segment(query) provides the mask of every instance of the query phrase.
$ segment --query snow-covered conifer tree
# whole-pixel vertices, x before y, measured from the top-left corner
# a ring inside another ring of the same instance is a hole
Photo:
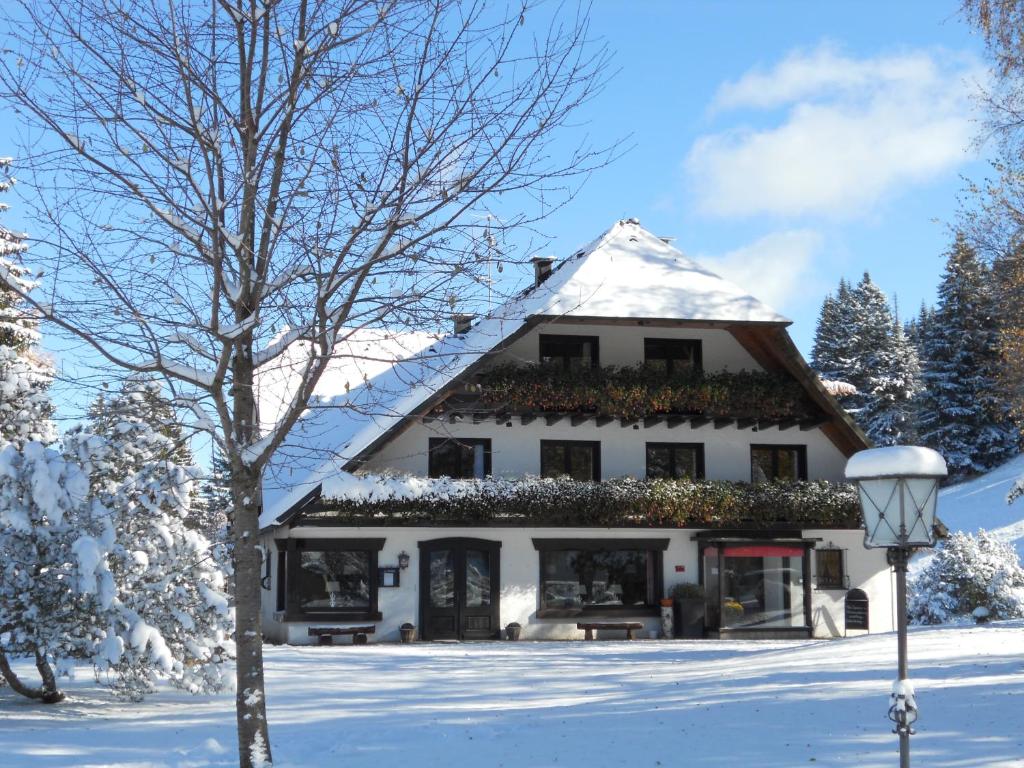
[[[816,329],[814,343],[811,354],[811,367],[825,380],[849,382],[852,361],[850,327],[852,320],[857,314],[852,291],[846,279],[841,279],[835,296],[828,295],[823,302]]]
[[[37,323],[18,294],[29,291],[34,287],[26,268],[20,264],[21,255],[26,251],[24,237],[0,225],[0,439],[18,443],[30,440],[51,443],[56,435],[51,419],[53,408],[47,393],[52,379],[52,367],[36,348],[38,337]],[[10,158],[0,158],[0,192],[8,191],[15,181],[9,175]],[[8,208],[7,204],[0,201],[0,213]]]
[[[846,380],[857,388],[858,394],[842,401],[871,439],[881,446],[909,442],[913,437],[914,401],[920,388],[918,362],[916,352],[892,314],[885,295],[866,272],[859,284],[849,291],[849,317],[846,322],[849,357],[846,366]]]
[[[97,500],[110,510],[115,535],[108,558],[116,596],[106,616],[104,649],[94,659],[104,678],[117,691],[136,698],[151,690],[157,677],[168,676],[173,683],[193,692],[219,689],[224,683],[222,664],[231,618],[225,593],[225,578],[210,540],[186,524],[197,492],[194,486],[198,471],[177,461],[190,455],[172,436],[174,427],[154,425],[152,407],[160,398],[149,380],[130,379],[118,393],[101,396],[90,410],[90,431],[75,431],[66,439],[71,447],[103,438],[90,452],[92,490]]]
[[[112,593],[101,542],[109,544],[112,536],[105,510],[88,502],[89,478],[75,462],[66,460],[61,454],[34,441],[16,444],[0,440],[0,673],[17,693],[51,704],[65,698],[57,685],[55,671],[64,661],[89,657],[100,634],[95,618]],[[34,658],[43,684],[35,689],[16,676],[7,659],[17,654]]]
[[[939,301],[933,318],[922,335],[924,354],[923,384],[925,388],[920,407],[920,429],[923,442],[943,454],[953,476],[983,471],[1004,461],[1016,451],[1020,437],[1009,419],[1006,408],[998,394],[996,379],[999,361],[997,331],[991,299],[989,273],[963,235],[958,234],[950,251],[939,291]]]
[[[220,451],[214,449],[210,472],[204,477],[192,514],[189,519],[189,524],[200,531],[212,541],[227,541],[226,531],[232,506],[230,487],[230,467]]]

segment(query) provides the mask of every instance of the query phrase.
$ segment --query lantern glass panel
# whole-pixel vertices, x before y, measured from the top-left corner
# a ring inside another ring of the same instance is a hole
[[[934,535],[934,524],[938,483],[936,478],[880,478],[859,480],[858,485],[865,525],[865,546],[886,548],[910,546],[933,546],[935,542]],[[901,496],[903,502],[901,519]]]

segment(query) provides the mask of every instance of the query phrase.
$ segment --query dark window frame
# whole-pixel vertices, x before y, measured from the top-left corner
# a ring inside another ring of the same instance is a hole
[[[702,348],[702,339],[687,339],[652,337],[644,337],[644,358],[645,364],[653,360],[664,360],[666,364],[666,374],[671,376],[677,373],[674,369],[676,360],[692,359],[692,372],[699,374],[703,371]],[[672,349],[683,349],[692,350],[692,355],[672,355]],[[652,349],[658,347],[663,348],[656,354],[652,354]]]
[[[750,444],[750,450],[751,482],[758,482],[754,476],[753,469],[753,451],[758,450],[773,450],[772,461],[772,476],[768,482],[777,482],[779,462],[778,451],[797,451],[797,474],[796,481],[804,481],[808,480],[807,461],[807,446],[803,444]]]
[[[777,535],[760,531],[738,531],[736,538],[724,538],[719,535],[707,535],[715,532],[698,533],[696,538],[698,545],[698,583],[709,593],[705,563],[705,549],[710,546],[718,549],[718,588],[719,603],[713,612],[706,603],[705,622],[705,631],[724,631],[734,635],[747,634],[753,636],[765,632],[796,635],[809,637],[813,636],[813,609],[811,566],[811,553],[815,548],[815,542],[807,539],[799,540],[800,531],[779,531]],[[798,545],[804,547],[801,562],[803,584],[803,627],[745,628],[721,628],[720,623],[725,594],[724,550],[729,546],[776,544]]]
[[[588,342],[591,344],[590,369],[596,369],[600,366],[599,337],[595,336],[556,334],[538,334],[538,363],[556,366],[563,371],[571,368],[570,361],[571,357],[562,351],[555,354],[545,354],[545,345],[555,345],[584,344]],[[554,358],[547,363],[543,362],[545,357]],[[560,360],[556,364],[555,360]]]
[[[705,480],[705,458],[704,443],[665,442],[661,441],[645,442],[645,477],[651,479],[649,450],[653,449],[666,448],[670,450],[670,462],[672,474],[672,479],[679,479],[675,476],[677,449],[696,450],[695,465],[696,475],[693,480]]]
[[[540,475],[544,478],[544,447],[562,446],[566,448],[565,457],[564,475],[570,476],[571,460],[569,448],[574,447],[589,447],[593,449],[592,470],[592,482],[599,482],[601,478],[601,441],[567,440],[553,440],[541,439],[540,444]]]
[[[547,539],[533,538],[532,542],[538,553],[538,592],[536,617],[541,618],[607,617],[616,618],[628,615],[637,616],[660,615],[659,599],[664,593],[664,554],[669,544],[669,538],[647,538],[581,539],[565,538]],[[652,602],[643,606],[583,606],[578,609],[544,608],[542,603],[544,594],[544,557],[546,553],[565,551],[646,551],[652,559],[653,584],[648,589]]]
[[[846,550],[832,546],[816,547],[814,551],[814,578],[816,590],[840,590],[845,591],[848,587],[848,582],[846,564]],[[821,557],[826,554],[838,558],[838,579],[834,580],[822,581]]]
[[[490,476],[492,472],[492,447],[490,438],[430,437],[428,443],[428,477],[433,478],[448,476],[454,479],[471,479],[476,477],[472,474],[461,474],[457,476],[449,475],[442,475],[437,468],[437,451],[449,443],[454,443],[469,446],[482,445],[484,452],[484,477]]]
[[[383,549],[385,538],[347,539],[305,539],[289,538],[286,550],[286,585],[285,621],[380,621],[383,617],[379,610],[378,584],[378,567],[379,553]],[[304,610],[300,607],[300,597],[295,590],[300,581],[298,577],[301,569],[301,551],[349,551],[366,552],[368,556],[368,578],[369,605],[365,608],[348,608]]]

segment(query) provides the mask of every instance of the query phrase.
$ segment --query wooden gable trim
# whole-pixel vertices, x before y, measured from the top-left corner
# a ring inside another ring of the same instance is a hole
[[[828,416],[829,420],[819,427],[823,433],[847,458],[858,451],[873,446],[871,441],[834,397],[827,392],[818,377],[810,368],[783,327],[754,327],[736,324],[727,329],[752,357],[767,371],[792,375],[804,388],[810,397]]]
[[[730,330],[738,325],[736,320],[692,320],[668,318],[642,318],[583,316],[560,316],[544,315],[542,316],[532,316],[546,323],[562,325],[626,326]],[[742,325],[764,328],[786,328],[792,321],[744,321]]]

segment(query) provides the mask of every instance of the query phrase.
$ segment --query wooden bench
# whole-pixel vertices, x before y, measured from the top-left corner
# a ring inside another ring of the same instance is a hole
[[[639,622],[618,622],[614,623],[602,622],[595,622],[591,623],[577,623],[577,629],[585,630],[585,640],[594,640],[593,630],[626,630],[626,640],[633,640],[634,636],[633,631],[642,629],[644,625]]]
[[[318,645],[332,645],[334,637],[338,636],[351,635],[353,640],[353,645],[363,645],[367,644],[367,635],[375,633],[375,625],[369,625],[367,626],[343,627],[312,627],[308,628],[308,636],[313,637],[318,637]]]

